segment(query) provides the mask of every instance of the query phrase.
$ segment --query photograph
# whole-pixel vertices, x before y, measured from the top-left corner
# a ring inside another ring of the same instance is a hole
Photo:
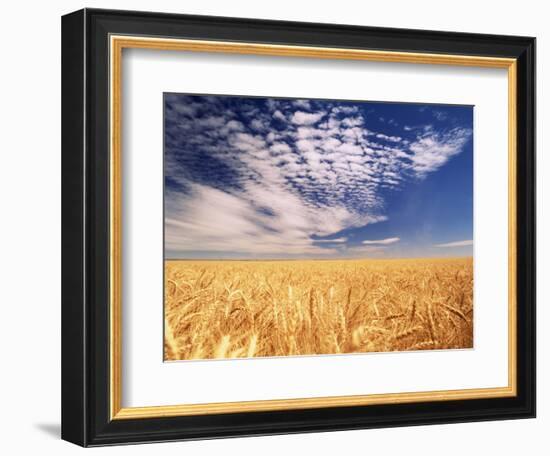
[[[294,434],[354,430],[346,437],[383,432],[380,448],[387,446],[387,434],[405,426],[437,425],[456,433],[456,423],[482,422],[500,434],[496,421],[513,419],[521,427],[537,416],[536,250],[536,48],[543,21],[519,21],[516,11],[497,27],[485,15],[458,8],[444,27],[423,7],[420,22],[405,8],[392,8],[403,19],[389,23],[359,8],[337,8],[323,19],[294,1],[289,13],[257,14],[245,6],[238,11],[165,11],[84,8],[62,14],[60,55],[58,30],[51,34],[52,60],[62,64],[50,77],[60,91],[35,91],[55,98],[40,105],[61,108],[61,139],[55,125],[37,123],[61,148],[61,354],[58,337],[51,351],[61,360],[61,389],[58,371],[52,383],[36,390],[51,403],[50,385],[61,395],[61,439],[85,447]],[[17,213],[41,220],[32,201]],[[25,263],[24,243],[14,243],[14,254]],[[21,108],[21,91],[15,91],[13,112]],[[409,452],[414,434],[409,431],[402,450]],[[21,176],[14,172],[14,189],[21,189]],[[530,434],[517,443],[541,441]],[[55,419],[59,422],[59,402],[54,400]],[[25,441],[26,426],[14,441]],[[16,136],[15,151],[25,134]],[[416,446],[426,449],[423,435]],[[43,175],[44,166],[30,167]],[[59,328],[59,320],[45,326]]]
[[[473,348],[473,106],[383,102],[164,93],[164,361],[341,354],[354,353]]]

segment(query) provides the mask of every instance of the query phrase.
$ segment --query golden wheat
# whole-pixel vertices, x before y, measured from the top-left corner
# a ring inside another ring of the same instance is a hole
[[[469,348],[473,346],[473,269],[472,258],[452,259],[250,261],[165,261],[165,335],[164,352],[166,360],[202,359],[398,351],[408,350]]]

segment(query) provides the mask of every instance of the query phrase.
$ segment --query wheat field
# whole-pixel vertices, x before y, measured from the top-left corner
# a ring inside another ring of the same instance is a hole
[[[471,348],[473,344],[473,258],[449,259],[253,261],[185,261],[169,260],[165,262],[165,326],[164,349],[165,361],[178,360],[278,356]]]

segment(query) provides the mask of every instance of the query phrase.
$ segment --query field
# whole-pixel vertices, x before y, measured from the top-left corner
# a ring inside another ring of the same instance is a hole
[[[165,360],[176,360],[376,352],[415,350],[471,348],[473,344],[473,258],[451,259],[252,261],[165,261],[165,333],[164,348]]]

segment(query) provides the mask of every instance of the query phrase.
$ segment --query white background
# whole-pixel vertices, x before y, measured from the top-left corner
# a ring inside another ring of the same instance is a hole
[[[449,67],[392,63],[335,61],[255,56],[161,52],[148,50],[126,50],[123,57],[123,227],[123,374],[122,405],[126,407],[388,393],[497,387],[508,386],[507,264],[508,224],[507,197],[508,161],[507,71],[503,69]],[[163,315],[163,235],[163,152],[162,91],[175,92],[283,96],[441,103],[474,105],[474,261],[475,349],[464,350],[269,358],[217,361],[162,363]]]
[[[169,11],[173,12],[312,21],[488,33],[533,35],[538,37],[538,81],[549,79],[547,14],[541,1],[485,2],[463,0],[451,5],[436,1],[357,2],[350,0],[335,2],[298,2],[294,0],[273,2],[209,0],[178,2],[164,0],[98,1],[89,0],[85,3],[74,1],[9,3],[4,6],[0,20],[2,59],[0,117],[0,149],[3,160],[0,170],[0,192],[2,216],[0,244],[2,322],[1,331],[2,374],[0,378],[1,430],[0,446],[5,454],[71,454],[81,450],[59,439],[60,362],[60,15],[85,6],[94,7]],[[538,128],[538,257],[538,328],[538,418],[534,420],[462,424],[406,428],[164,444],[98,449],[93,454],[182,454],[204,455],[215,454],[332,454],[345,451],[354,452],[463,455],[467,452],[475,454],[547,454],[549,449],[550,403],[548,362],[550,347],[550,333],[541,331],[550,317],[546,304],[550,298],[548,279],[550,247],[544,233],[550,230],[547,199],[550,188],[541,177],[550,173],[550,162],[544,151],[543,130]],[[550,119],[550,98],[542,83],[538,87],[538,126]]]

